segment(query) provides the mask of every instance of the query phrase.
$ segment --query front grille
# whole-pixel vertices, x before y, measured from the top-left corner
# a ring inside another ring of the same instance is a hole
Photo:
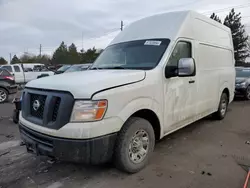
[[[43,119],[44,106],[45,106],[46,97],[45,95],[31,94],[30,95],[30,109],[31,115],[39,119]],[[34,105],[36,104],[37,106]]]
[[[70,121],[70,118],[74,103],[74,99],[72,95],[68,92],[56,91],[25,88],[23,92],[22,104],[21,109],[22,107],[22,117],[28,121],[38,125],[52,129],[59,129]]]
[[[52,121],[55,122],[57,118],[59,108],[61,100],[61,98],[57,97],[56,98],[56,99],[53,111],[52,117]]]

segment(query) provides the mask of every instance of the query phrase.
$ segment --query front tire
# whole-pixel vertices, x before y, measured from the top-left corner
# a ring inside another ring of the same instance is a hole
[[[220,100],[219,106],[218,109],[217,113],[216,111],[214,115],[216,119],[221,120],[225,118],[227,112],[228,106],[228,100],[229,102],[228,95],[226,93],[222,93]]]
[[[155,136],[153,128],[151,124],[145,119],[136,117],[132,117],[126,122],[121,130],[118,135],[115,150],[114,157],[115,163],[117,168],[128,173],[135,173],[143,169],[147,164],[152,153],[154,149],[155,143]]]
[[[0,103],[3,103],[7,101],[9,96],[7,90],[6,90],[2,88],[0,88]]]

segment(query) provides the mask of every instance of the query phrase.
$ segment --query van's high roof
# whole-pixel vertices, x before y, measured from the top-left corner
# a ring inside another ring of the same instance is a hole
[[[135,40],[163,38],[167,38],[173,41],[180,37],[182,37],[199,40],[199,41],[214,44],[225,47],[230,48],[232,47],[231,33],[230,29],[223,25],[205,16],[193,11],[181,11],[179,12],[172,12],[161,14],[156,15],[144,18],[135,22],[131,24],[122,31],[110,44],[113,44]]]

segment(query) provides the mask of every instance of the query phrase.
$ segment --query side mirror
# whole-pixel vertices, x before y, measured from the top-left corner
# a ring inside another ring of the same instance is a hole
[[[194,59],[192,58],[183,58],[179,60],[178,65],[178,76],[181,77],[194,76],[195,74],[195,66]]]
[[[178,67],[176,66],[168,66],[170,65],[166,66],[165,71],[165,77],[168,78],[174,77],[178,76]]]

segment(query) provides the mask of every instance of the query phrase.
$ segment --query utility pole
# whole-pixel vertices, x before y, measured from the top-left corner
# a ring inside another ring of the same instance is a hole
[[[83,52],[83,31],[82,33],[82,54]]]
[[[121,21],[121,27],[120,28],[122,32],[123,30],[124,25],[122,19]]]
[[[40,43],[39,50],[39,55],[41,58],[42,46]]]
[[[12,59],[12,54],[10,52],[9,56],[10,54],[10,62],[9,60],[10,64]]]

